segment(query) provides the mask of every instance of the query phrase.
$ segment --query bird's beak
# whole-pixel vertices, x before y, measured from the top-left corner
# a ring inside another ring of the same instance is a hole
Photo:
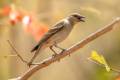
[[[85,17],[83,16],[81,16],[80,19],[80,21],[85,22],[85,19],[84,21]]]

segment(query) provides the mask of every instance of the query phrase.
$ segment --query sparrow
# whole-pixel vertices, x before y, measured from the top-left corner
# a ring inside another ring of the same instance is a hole
[[[37,57],[38,53],[39,53],[43,50],[48,47],[56,54],[58,54],[54,51],[53,47],[55,47],[61,49],[62,51],[66,50],[62,48],[57,45],[59,43],[65,40],[68,36],[72,30],[75,24],[79,22],[85,22],[84,19],[85,17],[77,13],[72,13],[72,14],[58,22],[54,25],[53,26],[51,29],[49,29],[47,33],[46,32],[44,36],[43,34],[43,36],[38,43],[31,51],[32,52],[36,51],[30,62],[34,62],[32,61]]]

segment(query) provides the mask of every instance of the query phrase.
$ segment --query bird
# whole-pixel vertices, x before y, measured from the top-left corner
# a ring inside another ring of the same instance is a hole
[[[78,13],[73,13],[71,14],[65,18],[59,21],[54,25],[53,26],[52,28],[48,30],[49,31],[45,33],[38,43],[31,51],[32,52],[36,51],[30,62],[30,63],[34,61],[33,60],[37,57],[38,53],[41,53],[42,49],[43,51],[44,49],[49,47],[55,54],[58,54],[54,51],[53,47],[55,47],[61,49],[62,51],[66,50],[62,48],[57,45],[59,43],[65,40],[68,36],[72,30],[75,24],[77,24],[79,22],[85,22],[84,18],[86,18]]]

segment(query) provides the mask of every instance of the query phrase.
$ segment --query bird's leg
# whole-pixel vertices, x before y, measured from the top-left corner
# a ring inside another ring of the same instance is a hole
[[[53,45],[57,48],[61,49],[62,51],[61,52],[65,51],[66,49],[59,47],[57,44]],[[69,55],[70,57],[70,54]]]
[[[57,55],[57,54],[53,48],[53,46],[48,47],[54,52],[53,56]]]
[[[57,44],[53,45],[57,48],[61,49],[62,51],[62,52],[66,50],[66,49],[59,47]]]
[[[53,46],[48,47],[55,53],[51,56],[55,57],[57,54],[53,48]],[[60,62],[60,58],[58,61]]]

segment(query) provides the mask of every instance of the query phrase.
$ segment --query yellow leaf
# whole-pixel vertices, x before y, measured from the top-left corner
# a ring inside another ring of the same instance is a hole
[[[106,70],[109,72],[110,72],[111,68],[107,65],[105,65]]]
[[[94,61],[99,63],[100,64],[104,65],[107,71],[109,72],[110,70],[110,68],[107,63],[105,59],[102,55],[99,55],[96,51],[92,51],[90,59]]]

